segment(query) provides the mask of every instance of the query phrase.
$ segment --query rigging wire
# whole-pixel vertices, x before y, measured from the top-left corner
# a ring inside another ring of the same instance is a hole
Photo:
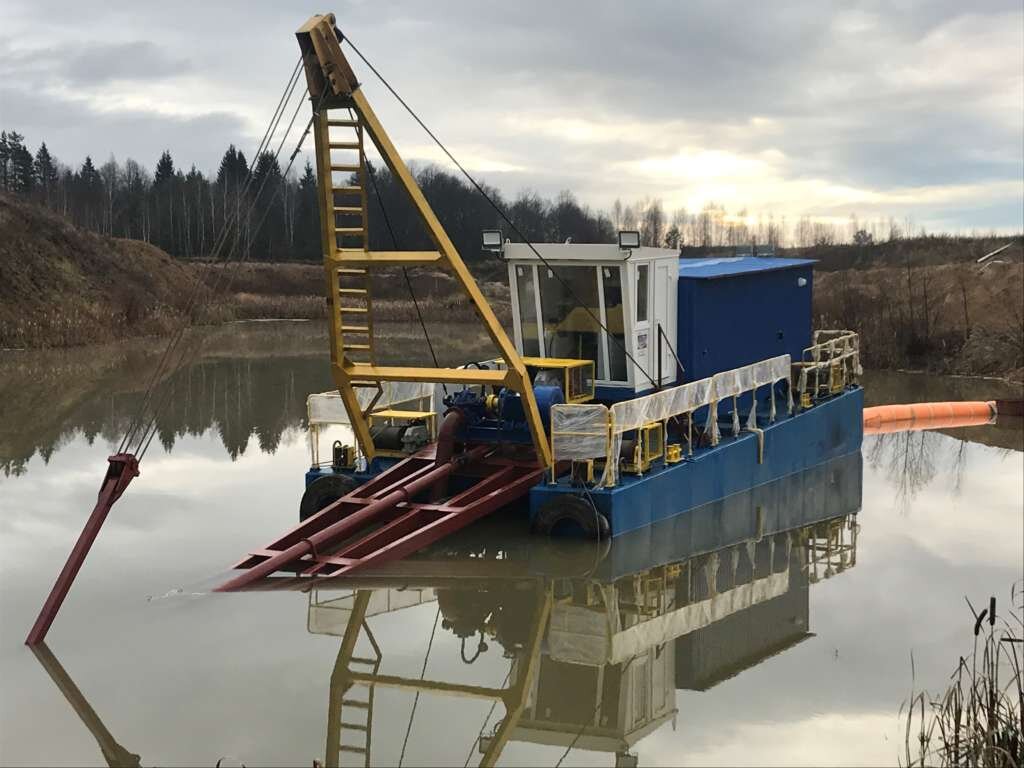
[[[426,326],[424,318],[410,279],[407,268],[403,266],[401,270],[409,295],[412,300],[419,322],[435,368],[440,367],[436,353]],[[398,250],[397,238],[376,181],[376,174],[370,161],[366,160],[367,174],[370,180],[392,243],[393,249]],[[442,388],[446,396],[448,393],[447,386],[442,383]],[[368,244],[369,233],[366,234]]]
[[[398,763],[399,768],[403,765],[405,753],[409,738],[421,691],[417,690],[415,694],[414,700],[401,750],[400,759]],[[424,678],[427,665],[441,612],[441,608],[439,603],[435,617],[433,627],[425,654],[420,676],[421,682]]]
[[[506,213],[454,156],[404,99],[397,92],[394,88],[352,42],[351,38],[345,35],[344,40],[384,86],[426,133],[495,211],[558,281],[572,298],[606,334],[608,338],[621,348],[625,355],[644,375],[657,390],[660,386],[628,350],[623,342],[616,338],[608,328],[580,298],[564,278],[558,274],[555,267],[547,260],[521,231]]]
[[[143,400],[129,425],[118,449],[119,454],[132,445],[132,440],[144,420],[146,411],[151,405],[156,385],[165,372],[168,362],[178,346],[186,330],[191,325],[193,311],[204,286],[202,278],[197,276],[183,313],[182,321],[177,330],[170,338],[147,386]],[[294,91],[302,65],[302,60],[300,56],[287,82],[265,132],[260,141],[254,161],[263,152],[267,143],[277,129],[284,107]],[[229,219],[222,230],[211,251],[213,262],[217,261],[233,224],[233,220]],[[247,191],[253,175],[254,164],[249,169],[241,190],[237,195],[242,196]]]
[[[489,710],[481,726],[477,736],[471,743],[462,768],[467,768],[470,760],[472,756],[474,747],[479,743],[480,737],[482,737],[487,725],[497,706],[499,699],[495,697]],[[501,689],[506,686],[511,677],[512,672],[511,668],[501,684]]]
[[[564,760],[575,746],[585,730],[590,723],[590,720],[583,723],[573,739],[556,763],[554,768],[559,768]],[[628,659],[622,667],[619,674],[621,678],[637,656],[635,655]],[[599,700],[597,705],[591,714],[591,721],[601,708],[604,702]]]
[[[161,402],[153,411],[152,417],[138,441],[137,456],[139,460],[144,456],[157,432],[157,418],[169,401],[172,390],[168,387]],[[211,304],[221,295],[227,292],[237,276],[237,271],[222,270],[208,294],[207,303]],[[286,178],[291,169],[305,139],[308,135],[314,120],[322,105],[325,93],[321,98],[305,130],[300,137],[285,169],[281,174],[281,178]],[[304,101],[305,88],[300,94],[295,110],[273,156],[274,162],[278,160]],[[172,372],[187,364],[192,364],[201,348],[201,341],[197,340],[191,347],[183,350]],[[270,173],[264,175],[258,190],[245,209],[245,221],[255,208],[271,175]],[[247,191],[254,176],[254,171],[265,148],[256,156],[248,174],[242,194]],[[253,235],[258,234],[271,208],[269,202],[260,220],[252,231]],[[237,216],[225,229],[226,234],[232,227],[236,227],[243,218],[240,210]],[[297,82],[296,79],[292,84],[285,106],[289,104]],[[246,261],[250,255],[245,254],[236,259],[240,263]],[[286,112],[282,109],[277,120],[277,125]],[[276,124],[268,136],[273,137],[277,129]],[[225,234],[220,247],[229,237]]]

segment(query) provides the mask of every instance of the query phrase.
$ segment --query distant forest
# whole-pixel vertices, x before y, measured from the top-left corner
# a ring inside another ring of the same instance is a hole
[[[107,235],[144,240],[182,258],[208,258],[236,217],[242,222],[225,243],[234,256],[269,261],[318,261],[320,257],[316,175],[308,160],[301,172],[285,174],[271,151],[257,157],[249,186],[250,160],[232,145],[225,152],[214,177],[208,177],[193,164],[187,170],[164,150],[152,172],[132,158],[120,163],[112,156],[98,168],[88,155],[77,169],[64,164],[50,153],[44,141],[33,154],[22,135],[12,130],[0,133],[0,188],[33,200],[67,217],[74,225]],[[613,242],[617,229],[638,229],[644,244],[686,250],[757,244],[806,247],[851,243],[860,246],[924,235],[909,219],[880,218],[860,221],[854,216],[843,226],[804,217],[789,221],[769,215],[748,216],[746,209],[730,214],[723,206],[708,202],[698,213],[680,209],[667,214],[658,198],[624,204],[617,199],[610,214],[589,209],[566,190],[551,201],[527,190],[509,202],[495,188],[486,190],[505,211],[528,240],[540,242]],[[481,258],[480,231],[498,226],[512,236],[480,194],[460,178],[435,166],[415,167],[415,178],[463,257],[471,261]],[[430,249],[430,245],[403,192],[386,168],[373,170],[379,196],[370,187],[370,246],[377,249]],[[386,227],[386,219],[392,223],[395,243]]]

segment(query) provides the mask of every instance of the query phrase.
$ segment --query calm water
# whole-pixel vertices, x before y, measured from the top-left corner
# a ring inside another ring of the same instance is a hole
[[[364,745],[367,732],[337,724],[368,725],[371,764],[477,764],[490,745],[503,765],[630,765],[634,754],[641,764],[892,764],[903,746],[897,713],[911,686],[910,653],[919,683],[938,689],[970,642],[972,619],[964,601],[1005,600],[1022,570],[1024,458],[1020,423],[867,439],[859,456],[694,514],[647,538],[553,553],[524,537],[518,518],[497,519],[406,566],[363,578],[359,597],[346,590],[210,595],[207,591],[246,550],[266,543],[294,522],[308,453],[303,423],[305,395],[330,388],[324,342],[310,325],[266,325],[231,328],[211,338],[205,358],[170,382],[176,397],[138,479],[116,506],[49,637],[49,653],[38,658],[21,643],[94,500],[112,443],[116,446],[154,355],[145,341],[102,351],[0,356],[0,763],[63,764],[223,765],[362,764]],[[869,402],[986,398],[1011,393],[991,382],[886,374],[866,377]],[[376,669],[380,674],[500,689],[520,718],[500,731],[504,703],[376,685],[370,711],[352,703],[369,697],[345,672]],[[341,635],[358,628],[356,657],[380,657],[376,664],[345,663]]]

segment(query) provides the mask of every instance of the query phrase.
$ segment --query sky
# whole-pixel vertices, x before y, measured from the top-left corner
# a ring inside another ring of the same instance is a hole
[[[550,197],[567,188],[593,208],[609,210],[614,200],[660,199],[669,211],[717,202],[733,212],[842,221],[893,216],[937,232],[1024,230],[1024,11],[1019,0],[871,2],[603,2],[395,2],[336,1],[333,8],[340,26],[472,173],[511,196],[528,189]],[[88,8],[66,0],[4,0],[0,30],[0,126],[23,133],[33,151],[42,140],[65,163],[133,157],[152,169],[161,151],[168,148],[179,164],[214,171],[229,142],[249,153],[256,147],[299,53],[293,33],[311,12],[292,3],[264,2],[90,3]],[[407,161],[445,163],[440,151],[353,55],[368,98]]]

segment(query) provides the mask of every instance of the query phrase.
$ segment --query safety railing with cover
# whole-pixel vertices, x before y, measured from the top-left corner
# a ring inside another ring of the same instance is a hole
[[[389,381],[382,383],[380,392],[375,388],[361,388],[356,390],[356,395],[362,409],[377,411],[395,408],[400,405],[403,409],[424,411],[431,410],[435,387],[434,383]],[[326,392],[310,394],[307,398],[307,415],[312,463],[314,467],[321,466],[319,445],[321,429],[335,425],[349,425],[350,421],[338,391],[334,390]]]
[[[812,345],[803,351],[795,387],[801,408],[809,407],[818,399],[836,394],[851,384],[857,383],[863,372],[860,362],[859,335],[855,332],[847,330],[819,330],[814,333]]]
[[[642,397],[613,404],[610,408],[600,404],[575,405],[563,404],[553,406],[551,412],[551,439],[552,453],[556,461],[580,461],[603,460],[605,465],[600,484],[613,487],[618,481],[620,456],[625,434],[638,431],[653,423],[665,424],[671,419],[686,417],[688,452],[693,453],[693,412],[708,406],[707,432],[713,445],[721,439],[717,425],[719,401],[733,399],[733,434],[740,434],[741,426],[738,404],[740,396],[749,392],[755,393],[745,423],[745,429],[755,429],[757,421],[756,405],[758,388],[765,386],[771,387],[768,419],[773,422],[776,418],[775,383],[784,380],[789,382],[791,373],[790,355],[783,355],[682,385],[670,388]],[[792,412],[792,398],[787,387],[787,411]],[[664,441],[667,430],[662,428],[660,433]]]

